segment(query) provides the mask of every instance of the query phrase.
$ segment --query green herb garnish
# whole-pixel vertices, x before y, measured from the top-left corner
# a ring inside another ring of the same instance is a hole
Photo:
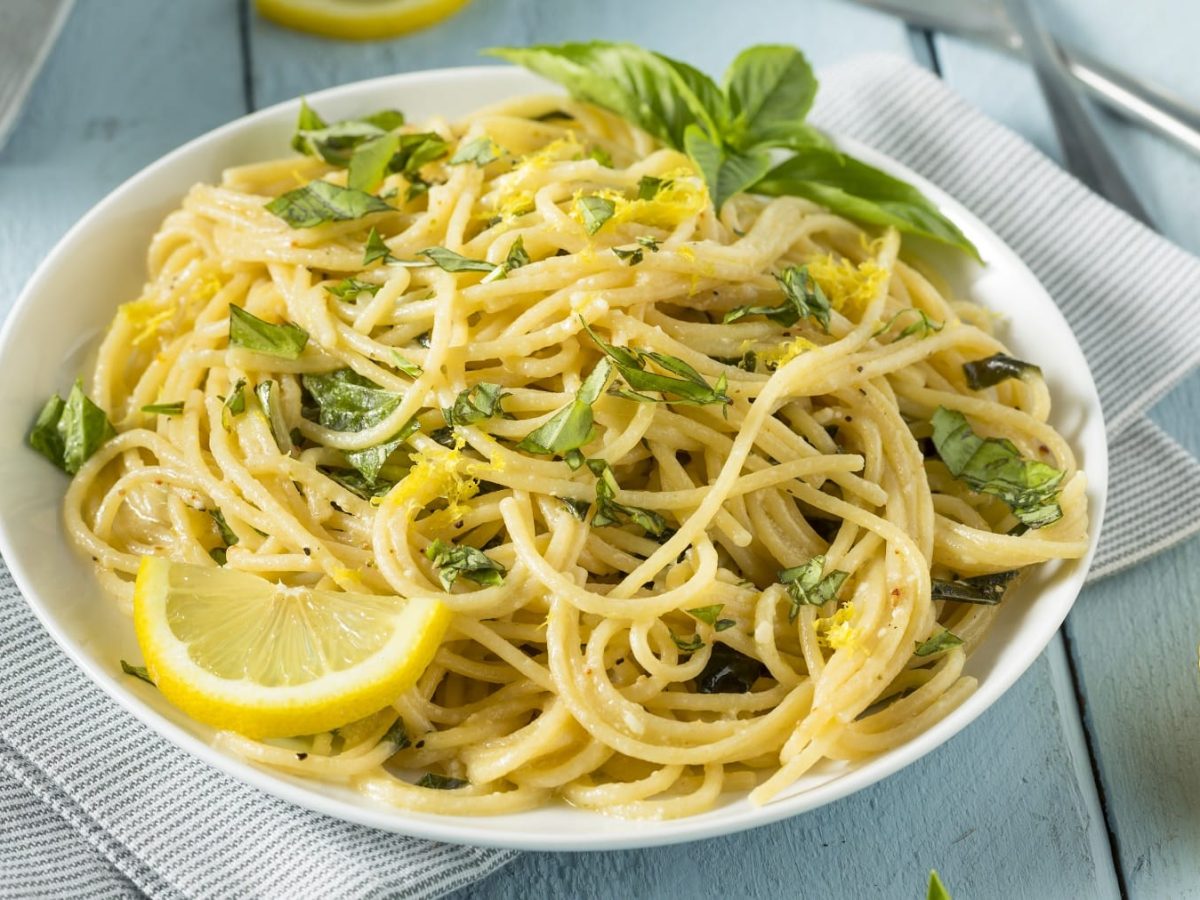
[[[576,208],[578,209],[588,235],[595,235],[603,226],[615,214],[615,206],[612,200],[602,197],[593,195],[580,197],[576,202]]]
[[[715,624],[718,616],[725,604],[716,604],[703,607],[689,609],[685,610],[688,614],[701,621],[711,626]]]
[[[774,306],[741,306],[729,311],[723,318],[724,323],[734,322],[750,315],[761,315],[785,327],[791,327],[804,318],[812,317],[828,332],[831,305],[823,291],[809,273],[806,266],[791,266],[774,276],[784,292],[785,303]]]
[[[931,599],[989,605],[996,605],[1003,599],[1009,584],[1019,573],[1016,569],[998,573],[951,580],[932,580]]]
[[[267,210],[283,220],[293,228],[311,228],[328,222],[356,220],[372,213],[394,211],[392,207],[381,199],[361,190],[339,186],[325,180],[317,180],[279,196],[265,205]]]
[[[245,409],[245,394],[246,380],[240,378],[235,384],[233,389],[225,399],[222,409],[222,425],[226,431],[232,430],[232,418],[243,413]]]
[[[691,366],[679,358],[653,351],[647,351],[632,347],[618,347],[605,342],[581,319],[585,331],[613,363],[633,391],[613,390],[616,395],[642,402],[670,402],[702,405],[712,403],[728,404],[732,400],[725,392],[727,377],[723,373],[712,386]],[[647,360],[652,362],[678,377],[663,375],[646,369]],[[645,395],[640,391],[652,391],[671,396],[671,400],[665,397],[661,400]]]
[[[601,527],[631,523],[637,526],[647,535],[657,538],[662,538],[670,535],[672,530],[663,516],[651,510],[620,503],[615,500],[615,493],[619,488],[611,466],[605,460],[593,459],[587,461],[588,467],[596,477],[596,509],[591,521],[592,527]]]
[[[84,394],[81,380],[76,380],[66,400],[55,394],[45,403],[27,437],[30,446],[72,476],[108,440],[117,435],[105,412]]]
[[[342,280],[335,284],[325,286],[326,291],[339,299],[352,299],[363,293],[374,295],[381,289],[383,285],[370,282],[351,277]]]
[[[459,576],[488,587],[502,585],[506,569],[502,564],[492,559],[479,549],[466,545],[457,545],[436,539],[425,550],[426,557],[431,560],[438,571],[438,576],[443,589],[449,592]]]
[[[696,679],[697,692],[705,694],[722,693],[745,693],[750,691],[755,681],[764,674],[765,668],[759,660],[750,657],[723,643],[715,642],[711,648],[709,661]]]
[[[373,226],[370,230],[364,252],[363,266],[366,267],[376,260],[381,260],[385,263],[397,261],[386,244]]]
[[[510,396],[500,385],[482,382],[460,392],[451,407],[442,409],[444,419],[448,426],[467,425],[499,416],[508,417],[503,409],[502,402],[505,397]]]
[[[505,151],[493,140],[486,135],[459,146],[454,156],[449,160],[449,165],[458,165],[468,163],[472,163],[482,167],[499,158]]]
[[[461,779],[444,776],[433,773],[427,773],[415,784],[419,787],[442,790],[452,790],[461,788],[469,785],[468,781]]]
[[[1028,374],[1042,375],[1040,367],[1014,358],[1003,353],[998,353],[986,358],[965,363],[962,367],[969,386],[972,390],[980,390],[994,386],[1010,378],[1023,378]]]
[[[445,271],[453,273],[464,271],[476,271],[490,273],[498,267],[494,264],[483,260],[476,260],[468,258],[442,247],[432,247],[418,252],[417,256],[424,256],[430,260],[437,266]]]
[[[704,647],[704,642],[697,633],[687,638],[682,637],[678,635],[673,631],[669,630],[670,637],[679,650],[689,653],[694,652]]]
[[[266,322],[238,306],[230,305],[229,345],[291,360],[298,359],[307,344],[309,336],[305,330],[290,322],[278,325]]]
[[[590,501],[557,496],[556,497],[564,506],[569,511],[573,517],[581,521],[585,521],[589,510],[592,505]]]
[[[834,599],[849,575],[846,571],[835,570],[824,575],[825,555],[818,555],[813,557],[804,564],[782,570],[778,574],[778,581],[785,585],[787,594],[791,602],[788,618],[790,622],[795,620],[802,605],[820,606]]]
[[[121,658],[120,663],[123,673],[137,678],[154,687],[158,687],[149,674],[146,666],[138,666],[130,664],[125,660]]]
[[[916,335],[923,338],[943,329],[944,324],[930,319],[926,311],[915,308],[907,308],[899,311],[890,319],[873,333],[873,337],[882,335],[890,331],[898,320],[910,314],[916,314],[917,318],[900,331],[894,341],[900,340],[906,337]]]
[[[562,454],[578,450],[594,438],[594,422],[592,406],[604,390],[612,373],[612,363],[607,358],[600,361],[584,381],[576,393],[575,399],[559,410],[548,420],[528,435],[517,445],[516,449],[541,455]]]
[[[170,417],[181,415],[184,409],[184,401],[178,401],[174,402],[150,404],[141,407],[141,412],[152,415],[162,415]]]
[[[291,438],[277,393],[277,383],[271,379],[258,383],[254,390],[262,411],[270,426],[272,434],[281,453],[290,453],[292,446]]]
[[[929,656],[963,644],[963,640],[944,628],[941,632],[926,640],[917,644],[913,655],[920,657]]]

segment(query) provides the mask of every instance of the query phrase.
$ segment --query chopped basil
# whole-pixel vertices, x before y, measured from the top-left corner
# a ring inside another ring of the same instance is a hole
[[[603,226],[615,214],[615,206],[612,200],[598,196],[592,195],[577,198],[576,204],[588,235],[595,235]]]
[[[572,515],[575,518],[581,521],[585,521],[591,505],[590,501],[564,497],[556,497]]]
[[[149,404],[141,407],[141,412],[153,415],[164,415],[170,417],[181,415],[184,409],[184,401],[176,401],[176,402]]]
[[[697,633],[687,638],[681,637],[674,632],[669,630],[670,636],[678,649],[684,652],[694,652],[704,647],[703,641]]]
[[[229,345],[291,360],[299,358],[310,337],[305,330],[290,322],[279,325],[266,322],[238,306],[230,305]]]
[[[432,542],[425,550],[426,557],[431,560],[438,571],[438,576],[442,587],[449,592],[459,576],[482,585],[497,586],[502,584],[506,569],[502,564],[492,559],[479,549],[466,545],[456,545],[437,539]]]
[[[381,388],[349,368],[322,375],[305,374],[302,378],[303,387],[315,404],[315,409],[304,410],[309,419],[315,412],[315,420],[325,428],[346,432],[359,432],[374,427],[387,418],[402,401],[402,395]],[[392,453],[420,427],[414,417],[387,440],[371,447],[343,452],[347,461],[364,476],[368,485],[374,485],[383,466]]]
[[[797,267],[791,266],[775,276],[785,295],[785,303],[774,306],[741,306],[727,312],[723,319],[724,323],[734,322],[751,315],[761,315],[785,327],[791,327],[804,318],[811,316],[821,324],[824,330],[828,330],[830,314],[830,303],[822,290],[809,273],[806,266]]]
[[[1039,461],[1023,458],[1014,444],[1006,439],[983,438],[975,434],[961,412],[939,407],[932,417],[933,432],[932,439],[939,455],[951,473],[973,490],[998,497],[1009,506],[1020,521],[1032,528],[1043,527],[1061,519],[1062,511],[1056,499],[1064,472]]]
[[[383,285],[365,281],[351,277],[332,285],[325,286],[326,291],[338,298],[343,300],[352,299],[363,293],[375,294],[381,289]]]
[[[917,643],[914,655],[921,657],[929,656],[963,644],[963,640],[944,628],[941,632],[923,642]]]
[[[591,521],[592,527],[601,527],[624,524],[630,521],[648,535],[657,538],[661,538],[673,533],[664,517],[653,511],[620,503],[614,499],[618,485],[611,466],[604,460],[594,459],[587,461],[587,465],[596,477],[596,509]]]
[[[222,412],[222,424],[226,431],[232,429],[232,418],[243,413],[245,409],[245,392],[246,380],[239,378],[230,394],[224,401]]]
[[[419,251],[417,255],[426,257],[443,270],[452,273],[463,271],[477,271],[490,273],[498,267],[494,264],[483,260],[476,260],[465,257],[455,252],[439,246]]]
[[[579,449],[573,449],[566,452],[563,456],[564,461],[573,472],[582,467],[586,461]]]
[[[930,874],[926,900],[951,900],[951,896],[943,884],[936,870],[931,870]]]
[[[485,283],[505,278],[510,271],[524,266],[530,263],[531,259],[524,248],[523,237],[518,236],[510,247],[505,260],[501,265],[497,266],[482,280]]]
[[[725,644],[717,642],[713,644],[708,661],[696,680],[697,692],[703,694],[726,693],[745,693],[750,691],[755,681],[764,674],[765,668],[760,661],[748,656]]]
[[[1010,378],[1024,378],[1027,373],[1041,375],[1040,367],[1014,358],[1003,353],[998,353],[986,358],[965,363],[962,367],[969,386],[972,390],[979,390],[994,386]]]
[[[548,420],[528,435],[517,445],[516,449],[541,455],[562,454],[577,450],[591,441],[594,436],[594,422],[592,406],[607,384],[612,372],[612,365],[607,358],[601,360],[587,377],[577,391],[575,399],[559,410]]]
[[[397,751],[408,748],[411,744],[403,718],[397,718],[395,722],[391,725],[381,738],[380,743],[388,743],[393,745]]]
[[[401,172],[410,182],[410,195],[414,185],[420,184],[428,187],[418,173],[421,167],[445,155],[449,145],[439,136],[433,133],[401,134],[394,132],[378,136],[356,148],[349,162],[348,181],[349,187],[369,192],[375,190],[389,173]],[[406,201],[412,198],[406,194]]]
[[[720,612],[723,608],[725,604],[716,604],[703,607],[689,609],[685,610],[688,614],[701,621],[709,625],[714,625]]]
[[[146,666],[138,666],[130,664],[125,660],[121,658],[120,663],[123,673],[137,678],[154,687],[158,687],[149,674]]]
[[[607,150],[599,146],[594,146],[588,151],[587,158],[597,161],[600,165],[606,168],[614,168],[614,163],[613,158]]]
[[[485,135],[460,146],[449,161],[449,165],[458,165],[468,163],[473,163],[481,167],[500,158],[504,151],[495,141]]]
[[[653,176],[643,175],[639,180],[637,187],[637,199],[646,201],[653,200],[661,190],[671,185],[673,181],[658,178]]]
[[[396,261],[390,250],[373,226],[370,230],[364,252],[363,264],[364,268],[377,260],[388,262]]]
[[[280,451],[286,454],[290,452],[292,448],[290,435],[277,394],[277,383],[272,380],[266,380],[258,384],[255,388],[255,394],[259,401],[261,409],[268,421],[274,438]]]
[[[634,266],[642,262],[644,258],[644,252],[647,248],[652,252],[659,252],[659,244],[654,238],[643,236],[637,238],[637,247],[630,249],[625,249],[617,247],[612,248],[612,252],[621,260],[627,262],[629,266]]]
[[[737,624],[735,620],[725,618],[727,619],[720,619],[715,622],[715,631],[719,633],[729,628],[733,627]]]
[[[469,781],[440,775],[433,773],[426,773],[415,785],[419,787],[442,790],[452,790],[461,788],[469,785]]]
[[[846,571],[835,570],[823,575],[826,559],[823,554],[813,557],[804,564],[782,570],[778,574],[778,581],[785,585],[791,604],[788,617],[789,621],[795,621],[802,605],[820,606],[834,599],[849,575]]]
[[[504,398],[510,396],[500,385],[481,382],[459,393],[451,407],[442,410],[447,426],[466,425],[496,417],[509,417],[503,409],[502,402]]]
[[[238,536],[228,524],[222,512],[219,508],[216,507],[205,510],[213,520],[226,548],[238,544],[239,540]]]
[[[415,379],[420,377],[424,372],[421,366],[392,350],[391,355],[393,365],[404,374]]]
[[[395,209],[379,198],[360,190],[339,186],[325,180],[317,180],[279,196],[265,205],[267,210],[283,220],[293,228],[311,228],[327,222],[355,220],[373,213],[391,211]]]
[[[710,403],[728,404],[732,400],[725,392],[727,378],[725,374],[720,375],[715,385],[711,385],[690,365],[674,356],[630,347],[617,347],[604,341],[584,321],[583,326],[587,333],[613,363],[633,391],[613,390],[618,396],[643,402],[672,402],[702,405]],[[673,374],[683,377],[672,377],[645,370],[647,359]],[[645,395],[640,391],[651,391],[673,395],[674,400],[658,399]]]
[[[359,144],[398,127],[404,123],[404,114],[395,110],[383,110],[364,117],[342,121],[329,125],[302,100],[295,134],[292,139],[292,146],[296,151],[321,158],[333,165],[344,166],[348,163],[351,153]]]
[[[1019,573],[1016,569],[1003,572],[952,580],[932,580],[931,599],[990,605],[996,605],[1002,600],[1009,584]]]
[[[69,474],[74,475],[100,446],[115,436],[116,432],[104,411],[84,394],[81,380],[76,380],[66,400],[55,394],[46,402],[30,430],[27,439],[31,447]]]
[[[909,336],[917,335],[923,338],[942,330],[945,324],[931,320],[925,311],[915,308],[907,308],[899,311],[887,322],[875,331],[872,336],[880,336],[891,330],[897,321],[902,317],[910,313],[915,313],[918,318],[902,329],[894,340],[899,340]]]
[[[395,483],[379,476],[369,483],[366,477],[357,471],[323,466],[319,466],[318,470],[348,491],[365,500],[385,495]]]

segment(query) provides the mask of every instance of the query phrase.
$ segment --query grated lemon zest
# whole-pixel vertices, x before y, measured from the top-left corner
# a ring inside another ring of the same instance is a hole
[[[803,337],[798,337],[774,348],[759,353],[759,359],[766,365],[774,365],[777,369],[803,353],[818,348],[817,344]]]
[[[817,619],[814,623],[819,643],[834,650],[851,649],[857,647],[860,641],[859,631],[851,623],[855,616],[855,609],[853,603],[846,603],[838,608],[831,617]]]
[[[890,272],[869,259],[857,265],[845,258],[835,260],[831,254],[814,259],[807,263],[808,272],[816,281],[829,300],[833,308],[847,317],[856,317],[873,300]]]

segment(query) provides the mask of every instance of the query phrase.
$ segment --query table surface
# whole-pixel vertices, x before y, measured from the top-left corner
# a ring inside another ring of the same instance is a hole
[[[708,842],[650,850],[583,854],[526,854],[501,872],[461,892],[459,898],[614,897],[923,897],[928,870],[937,867],[957,900],[1022,897],[1200,897],[1200,775],[1194,743],[1200,728],[1196,661],[1200,600],[1188,586],[1200,564],[1200,542],[1190,541],[1130,571],[1089,587],[1046,652],[1003,699],[961,734],[924,759],[872,788],[786,822]],[[719,74],[739,49],[757,42],[788,42],[803,48],[819,67],[870,50],[905,55],[933,69],[970,101],[1056,156],[1054,132],[1030,71],[1017,61],[951,38],[908,29],[896,19],[836,0],[740,0],[736,5],[706,0],[477,0],[458,16],[425,33],[373,44],[334,43],[286,31],[258,19],[245,0],[79,0],[0,159],[0,302],[6,312],[35,265],[79,215],[127,176],[187,139],[254,109],[327,86],[399,71],[477,63],[482,46],[597,38],[635,40]],[[1060,35],[1200,103],[1200,70],[1194,59],[1200,8],[1193,0],[1040,0],[1043,17]],[[1200,252],[1200,160],[1153,136],[1104,115],[1101,128],[1162,231],[1187,249]],[[1158,405],[1152,417],[1194,453],[1200,453],[1200,379],[1192,377]]]

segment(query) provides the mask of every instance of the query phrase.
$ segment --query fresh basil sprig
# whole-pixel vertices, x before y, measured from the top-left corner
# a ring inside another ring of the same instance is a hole
[[[834,599],[849,575],[846,571],[834,570],[825,575],[824,570],[826,559],[823,554],[813,557],[804,564],[782,570],[778,573],[778,581],[784,585],[791,604],[788,616],[789,622],[795,621],[802,605],[820,606]]]
[[[1031,528],[1043,527],[1061,519],[1062,511],[1056,499],[1064,473],[1042,462],[1023,458],[1014,444],[1006,439],[984,438],[976,435],[962,413],[939,406],[932,418],[933,432],[932,439],[939,455],[951,473],[973,490],[998,497],[1009,506],[1020,521]]]
[[[309,336],[306,331],[293,323],[274,324],[266,322],[238,306],[230,305],[229,345],[291,360],[298,359],[308,342]]]
[[[980,390],[994,386],[1010,378],[1023,378],[1028,374],[1041,375],[1041,369],[1036,365],[1014,358],[1003,353],[998,353],[986,358],[965,363],[962,367],[969,386],[972,390]]]
[[[69,474],[74,475],[99,447],[115,436],[116,432],[104,411],[84,394],[81,380],[76,380],[65,401],[56,393],[46,402],[30,430],[27,439],[31,447]]]
[[[425,553],[437,569],[440,582],[446,591],[450,591],[457,578],[462,577],[479,584],[487,586],[497,586],[502,584],[506,569],[502,564],[492,559],[479,549],[466,545],[456,545],[437,539],[426,548]]]
[[[547,421],[529,434],[517,445],[515,449],[540,455],[563,454],[578,450],[594,438],[594,422],[592,406],[604,390],[612,373],[612,363],[606,358],[600,361],[580,386],[574,400],[559,410]]]
[[[688,154],[704,177],[716,210],[738,191],[807,197],[835,212],[869,224],[887,225],[951,245],[979,257],[972,243],[917,189],[832,148],[825,137],[805,122],[818,84],[802,52],[784,45],[757,45],[741,53],[728,68],[722,87],[689,65],[631,44],[596,41],[585,43],[496,48],[484,51],[525,67],[565,86],[574,96],[614,112],[671,146]],[[787,148],[796,154],[772,167],[771,149]]]
[[[666,402],[702,405],[713,403],[729,404],[732,400],[725,392],[728,377],[722,373],[714,385],[710,385],[699,372],[683,360],[667,354],[630,347],[619,347],[605,342],[581,319],[585,331],[612,362],[632,390],[613,389],[615,395],[641,402]],[[646,368],[648,360],[673,374],[669,376],[651,371]],[[641,391],[651,391],[670,396],[660,399],[646,395]]]

